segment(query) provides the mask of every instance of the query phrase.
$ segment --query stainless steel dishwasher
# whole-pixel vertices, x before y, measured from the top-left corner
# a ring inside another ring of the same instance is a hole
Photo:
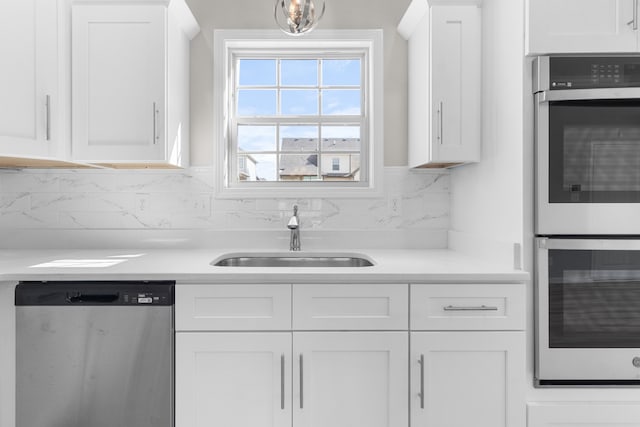
[[[22,282],[17,285],[15,293],[16,318],[16,427],[172,427],[174,423],[173,405],[174,339],[173,314],[174,282],[104,282]]]

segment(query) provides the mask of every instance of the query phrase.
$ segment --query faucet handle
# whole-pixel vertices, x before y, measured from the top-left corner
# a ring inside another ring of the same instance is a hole
[[[290,229],[297,229],[299,226],[298,215],[297,217],[298,211],[298,206],[294,204],[293,209],[293,215],[289,220],[287,227]]]

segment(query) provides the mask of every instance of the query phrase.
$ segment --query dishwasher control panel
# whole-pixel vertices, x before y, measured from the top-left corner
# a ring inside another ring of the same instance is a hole
[[[20,282],[15,288],[15,306],[37,306],[41,305],[58,306],[169,306],[174,304],[174,290],[175,282],[171,281],[75,281],[36,281],[31,282]]]
[[[157,294],[150,292],[145,293],[123,294],[123,299],[125,303],[135,304],[154,305],[166,305],[170,297],[164,293]]]

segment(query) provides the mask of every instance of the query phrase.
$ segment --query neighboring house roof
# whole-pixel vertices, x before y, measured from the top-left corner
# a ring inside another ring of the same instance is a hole
[[[317,151],[317,138],[282,138],[282,151]]]
[[[360,138],[322,138],[322,151],[352,151],[359,152],[361,148],[361,143]]]
[[[318,155],[315,153],[307,153],[305,154],[283,154],[280,159],[280,176],[318,176]],[[359,153],[361,145],[360,138],[323,138],[321,144],[323,152],[348,152]],[[282,138],[282,151],[317,151],[318,147],[318,138]],[[328,176],[349,176],[356,172],[359,168],[359,156],[354,156],[357,160],[352,163],[353,169],[347,173],[324,173]]]
[[[317,154],[287,154],[280,157],[280,176],[317,176],[318,172],[318,158]]]
[[[360,138],[322,138],[322,151],[352,151],[359,152],[361,148],[361,142]],[[282,138],[282,151],[316,151],[318,138]]]

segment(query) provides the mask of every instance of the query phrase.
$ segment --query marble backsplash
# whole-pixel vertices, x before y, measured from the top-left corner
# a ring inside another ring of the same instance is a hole
[[[108,232],[110,236],[138,231],[160,234],[170,232],[174,235],[239,231],[249,231],[255,237],[257,231],[284,231],[294,203],[299,205],[301,225],[305,232],[343,232],[376,233],[401,231],[407,234],[444,232],[449,228],[449,174],[445,171],[413,171],[406,168],[385,168],[383,196],[372,198],[340,198],[276,199],[248,198],[237,200],[215,198],[211,168],[193,168],[182,170],[0,170],[0,234],[4,234],[3,247],[21,244],[22,235],[38,245],[38,236],[48,239],[55,238],[56,232],[75,233],[90,236]]]

